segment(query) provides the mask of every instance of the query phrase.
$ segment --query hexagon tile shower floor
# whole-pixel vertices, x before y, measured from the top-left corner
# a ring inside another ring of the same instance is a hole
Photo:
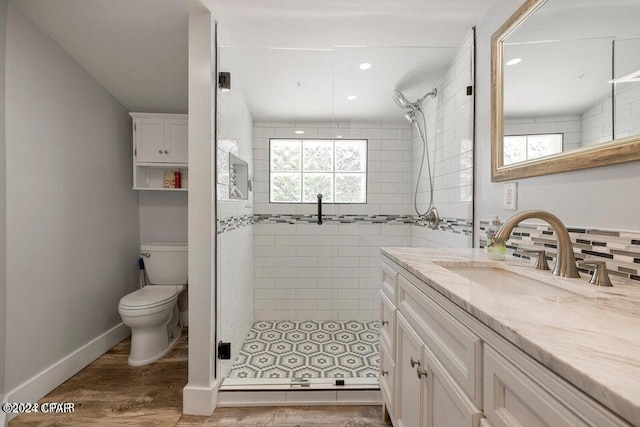
[[[356,321],[257,321],[253,326],[228,376],[235,378],[377,378],[379,362],[379,322],[375,321],[364,322]]]

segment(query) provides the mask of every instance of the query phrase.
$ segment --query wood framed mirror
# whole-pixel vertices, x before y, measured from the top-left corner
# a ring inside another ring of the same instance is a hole
[[[492,181],[504,181],[640,160],[640,57],[637,53],[640,49],[640,3],[626,0],[603,0],[588,2],[577,0],[528,0],[492,35]]]

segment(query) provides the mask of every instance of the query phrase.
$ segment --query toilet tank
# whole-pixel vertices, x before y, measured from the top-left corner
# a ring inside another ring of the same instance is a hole
[[[185,285],[188,281],[188,254],[186,242],[152,242],[141,245],[141,256],[144,261],[145,269],[152,285]]]

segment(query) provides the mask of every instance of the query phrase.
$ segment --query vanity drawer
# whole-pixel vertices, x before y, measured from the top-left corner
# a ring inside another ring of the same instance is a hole
[[[401,275],[398,280],[398,305],[399,311],[405,317],[427,346],[444,366],[449,373],[467,395],[478,407],[482,408],[482,342],[480,338]]]
[[[381,321],[380,328],[380,341],[386,345],[390,349],[395,348],[395,339],[396,309],[385,293],[381,290],[380,295],[380,317]],[[394,360],[394,355],[390,352],[391,359]]]
[[[385,403],[392,419],[395,412],[395,365],[393,361],[392,352],[384,343],[381,343],[380,350],[380,359],[379,363],[380,369],[380,389]]]
[[[386,295],[395,307],[397,305],[397,283],[399,275],[394,269],[383,261],[382,260],[381,267],[381,289]]]
[[[513,364],[490,347],[484,346],[484,414],[492,427],[539,426],[568,427],[596,426],[594,424],[587,424],[558,400],[521,371]]]

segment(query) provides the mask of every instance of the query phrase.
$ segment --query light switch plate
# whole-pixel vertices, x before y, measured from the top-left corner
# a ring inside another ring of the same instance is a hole
[[[517,207],[517,182],[509,183],[504,184],[504,195],[503,208],[506,210],[516,211]]]

